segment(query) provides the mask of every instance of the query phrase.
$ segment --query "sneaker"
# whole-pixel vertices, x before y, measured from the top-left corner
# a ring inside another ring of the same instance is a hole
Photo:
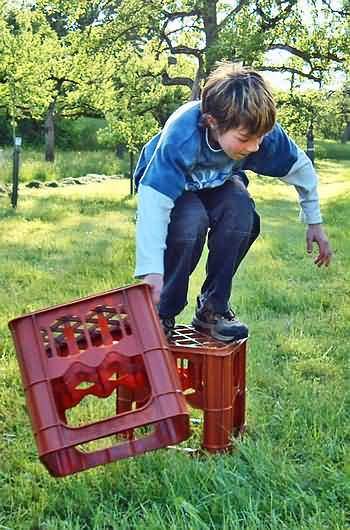
[[[166,338],[171,338],[173,332],[175,327],[175,319],[174,317],[171,317],[163,319],[161,317],[160,321]]]
[[[222,314],[216,313],[201,303],[199,296],[197,299],[197,308],[192,323],[193,327],[199,331],[209,334],[216,339],[225,342],[235,341],[249,337],[248,336],[248,327],[237,319],[234,312],[230,309]]]

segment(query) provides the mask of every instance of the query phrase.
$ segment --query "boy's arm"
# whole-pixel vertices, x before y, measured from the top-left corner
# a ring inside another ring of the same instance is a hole
[[[285,132],[280,125],[276,124],[272,130],[265,137],[258,151],[252,155],[248,156],[242,167],[264,175],[276,177],[287,183],[294,185],[298,193],[301,210],[301,219],[309,225],[307,232],[307,252],[311,253],[313,241],[317,243],[320,252],[314,261],[318,266],[330,264],[331,252],[328,240],[321,225],[322,221],[320,210],[318,193],[317,189],[318,179],[311,162],[302,150],[298,148]]]
[[[166,240],[171,211],[175,201],[183,192],[185,185],[186,162],[183,151],[180,147],[168,142],[160,141],[149,160],[145,169],[139,186],[138,199],[138,209],[136,231],[136,262],[135,277],[141,277],[151,286],[153,299],[155,304],[159,303],[160,294],[163,284],[164,260],[164,253],[166,246]]]
[[[158,192],[152,188],[141,184],[139,187],[138,198],[138,210],[136,228],[136,264],[135,277],[141,277],[151,288],[153,301],[156,306],[160,300],[160,294],[163,287],[164,253],[166,246],[166,238],[171,209],[173,208],[174,202],[168,197]]]
[[[279,177],[281,181],[293,185],[297,190],[299,197],[299,201],[301,208],[300,217],[302,221],[308,224],[317,224],[322,223],[322,218],[320,210],[318,190],[318,178],[316,173],[310,160],[306,155],[299,147],[295,146],[297,151],[297,157],[295,162],[285,176]]]
[[[306,236],[306,242],[307,252],[311,255],[314,241],[317,244],[319,252],[314,261],[319,267],[323,265],[328,266],[330,262],[332,254],[329,242],[322,226],[322,218],[320,210],[318,191],[317,187],[318,183],[318,178],[311,162],[304,152],[297,146],[297,159],[285,177],[280,177],[280,180],[295,186],[299,196],[299,201],[301,208],[300,216],[302,221],[308,224]]]
[[[319,252],[315,259],[314,258],[314,262],[319,268],[323,265],[327,266],[330,264],[332,253],[328,239],[325,233],[321,224],[308,225],[306,236],[307,250],[308,254],[311,254],[313,249],[313,244],[315,241],[318,246]]]

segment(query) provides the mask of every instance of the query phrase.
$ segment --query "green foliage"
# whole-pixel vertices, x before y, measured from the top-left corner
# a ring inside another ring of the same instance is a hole
[[[52,50],[52,39],[45,25],[38,24],[37,32],[33,32],[32,24],[36,19],[29,10],[25,9],[12,12],[9,24],[5,17],[0,18],[0,53],[1,57],[0,68],[0,78],[3,82],[0,86],[0,100],[15,123],[21,116],[29,115],[39,119],[44,113],[51,96],[53,85],[52,81],[46,76],[41,64],[45,63]]]
[[[150,15],[149,9],[133,0],[123,0],[116,6],[104,6],[84,0],[80,2],[60,0],[53,1],[38,0],[32,9],[14,5],[0,20],[0,53],[2,58],[0,62],[0,79],[4,80],[0,85],[0,100],[15,123],[24,116],[30,116],[38,119],[45,118],[50,108],[55,116],[74,117],[84,115],[102,116],[108,113],[113,89],[113,73],[120,67],[122,71],[120,75],[127,70],[122,62],[126,54],[118,60],[123,45],[132,49],[140,43],[145,34],[145,25]],[[127,101],[122,101],[122,108],[126,117],[121,116],[122,127],[120,133],[128,146],[133,133],[128,124]],[[138,130],[157,126],[150,122],[150,116],[138,124]],[[136,26],[139,31],[134,35]]]
[[[106,126],[106,121],[98,118],[81,117],[76,119],[57,119],[55,132],[56,144],[58,148],[72,150],[89,151],[96,150],[107,147],[107,146],[98,141],[97,136],[98,131]],[[23,118],[18,121],[16,129],[16,134],[22,136],[24,145],[40,148],[44,140],[44,125],[42,121],[27,118]],[[8,145],[13,143],[12,133],[10,120],[4,116],[0,115],[0,144],[4,145]]]
[[[255,6],[252,4],[246,4],[239,12],[236,16],[228,18],[227,22],[220,31],[220,36],[210,50],[209,66],[218,60],[228,60],[239,59],[243,60],[245,64],[257,66],[263,63],[265,50],[270,37],[269,33],[261,31],[260,22],[259,18],[254,15]],[[229,5],[225,10],[229,12],[232,8]]]
[[[286,129],[291,136],[300,142],[305,142],[305,136],[311,123],[314,129],[314,133],[316,137],[340,140],[343,131],[346,124],[343,116],[340,110],[340,92],[330,94],[328,90],[309,90],[305,91],[295,90],[292,92],[285,91],[276,93],[276,99],[278,111],[278,119]]]
[[[12,131],[10,123],[6,116],[4,114],[0,113],[0,145],[4,145],[8,144],[12,142]]]
[[[146,48],[146,53],[143,57],[131,47],[124,47],[115,64],[109,90],[103,93],[105,113],[108,124],[106,129],[99,131],[99,139],[104,143],[114,146],[118,144],[124,145],[129,152],[136,153],[147,140],[159,131],[160,125],[157,117],[162,117],[167,107],[171,111],[177,98],[181,97],[181,91],[177,90],[168,91],[160,84],[159,79],[163,66],[165,58],[156,60],[156,53],[151,42]],[[164,109],[160,110],[163,104],[167,105]],[[122,66],[127,63],[127,70]]]
[[[97,138],[99,130],[105,127],[105,120],[93,118],[79,118],[75,120],[63,119],[56,122],[56,130],[57,146],[62,149],[85,151],[89,151],[101,149],[101,144]],[[102,145],[103,149],[108,145]]]
[[[103,146],[123,145],[130,153],[136,153],[142,144],[163,125],[168,115],[175,107],[190,97],[188,82],[194,79],[200,81],[217,60],[237,60],[254,66],[291,72],[294,89],[306,77],[327,84],[336,69],[349,70],[348,20],[322,3],[307,1],[305,5],[293,1],[261,0],[257,3],[240,2],[235,9],[228,1],[191,0],[163,1],[122,0],[115,2],[53,0],[38,0],[33,3],[7,2],[0,0],[0,107],[11,119],[11,125],[18,126],[25,117],[43,123],[51,109],[59,131],[60,147],[69,147],[82,131],[78,121],[69,125],[61,119],[74,119],[80,116],[107,119],[107,125],[98,135]],[[304,135],[309,120],[315,115],[316,134],[338,139],[347,120],[339,96],[326,97],[295,92],[293,96],[280,97],[281,120],[295,137]],[[283,49],[291,58],[283,61],[266,55],[267,50]],[[169,55],[176,58],[177,64],[168,65]],[[95,141],[87,139],[84,145],[91,149]],[[76,147],[83,150],[83,142],[77,140]],[[192,95],[199,96],[199,83]],[[175,89],[171,82],[180,83]],[[163,85],[167,78],[170,86]]]

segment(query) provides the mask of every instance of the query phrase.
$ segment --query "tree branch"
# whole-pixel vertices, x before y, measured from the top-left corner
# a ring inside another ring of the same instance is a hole
[[[165,35],[167,36],[178,33],[178,32],[182,32],[187,29],[193,29],[199,31],[203,31],[203,28],[195,25],[195,22],[192,23],[194,24],[187,24],[180,27],[167,32],[163,34],[163,36]]]
[[[309,55],[309,54],[289,45],[280,43],[276,43],[269,46],[266,51],[276,50],[277,49],[286,51],[302,59],[311,65],[311,59]]]
[[[59,115],[64,118],[77,118],[81,116],[95,118],[103,118],[103,113],[86,103],[80,103],[78,107],[67,107],[60,111]]]
[[[239,0],[238,5],[228,13],[224,19],[217,25],[217,30],[220,31],[226,24],[231,17],[233,15],[237,14],[244,6],[249,4],[249,0]]]
[[[326,5],[329,10],[334,14],[340,15],[343,16],[349,16],[350,14],[350,9],[346,8],[348,7],[343,7],[342,9],[336,9],[332,8],[330,0],[321,0],[324,5]],[[344,2],[343,5],[344,6]]]
[[[191,78],[183,77],[175,77],[171,78],[165,70],[162,74],[162,81],[163,85],[167,86],[174,85],[179,85],[186,86],[192,89],[193,85],[193,81]]]
[[[174,51],[175,49],[172,44],[169,35],[183,30],[183,27],[166,32],[167,27],[170,22],[179,18],[191,17],[195,17],[199,18],[201,14],[199,10],[194,10],[187,12],[182,11],[171,13],[164,10],[162,12],[166,17],[166,18],[160,31],[160,37],[161,41],[166,41],[168,47],[172,53],[179,53],[191,54],[197,56],[201,53],[197,50],[185,46],[181,46],[176,47],[178,51]],[[181,48],[186,51],[179,51],[179,47]],[[196,22],[197,21],[193,21],[193,27]],[[202,32],[202,28],[197,28]]]
[[[170,39],[169,39],[167,34],[163,33],[163,38],[166,42],[171,53],[174,54],[182,54],[193,55],[198,58],[202,55],[202,50],[197,49],[188,47],[183,45],[173,46]]]
[[[80,84],[76,81],[71,79],[65,78],[59,78],[55,76],[52,75],[47,78],[50,80],[52,80],[56,82],[56,90],[60,90],[65,82],[70,83],[74,85],[78,85]]]
[[[278,43],[271,45],[267,48],[267,51],[275,49],[281,49],[287,51],[292,54],[301,58],[306,62],[310,64],[310,67],[313,59],[327,59],[336,62],[344,63],[345,59],[346,58],[342,58],[334,54],[328,52],[326,55],[322,55],[319,53],[311,54],[307,52],[298,49],[294,47],[287,44]]]
[[[166,25],[170,22],[179,18],[183,18],[190,17],[199,16],[199,14],[200,14],[198,9],[192,9],[194,10],[188,12],[184,11],[175,12],[171,13],[164,10],[162,12],[164,16],[165,16],[167,20]]]
[[[262,22],[262,30],[265,31],[275,27],[278,23],[286,18],[290,13],[293,7],[297,2],[297,0],[288,0],[287,5],[284,10],[282,8],[279,14],[272,18],[269,17],[263,10],[257,1],[256,10],[257,14],[261,16]]]
[[[298,69],[286,66],[277,67],[271,66],[258,66],[257,69],[261,71],[282,72],[288,72],[309,79],[318,83],[322,82],[323,81],[322,77],[314,75],[312,71],[308,73]]]

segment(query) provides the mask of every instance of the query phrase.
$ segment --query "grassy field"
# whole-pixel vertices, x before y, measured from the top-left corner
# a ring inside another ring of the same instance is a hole
[[[302,530],[345,530],[350,528],[350,394],[349,390],[350,288],[349,266],[350,250],[350,162],[323,161],[319,165],[323,211],[334,250],[334,262],[328,270],[318,270],[304,251],[304,226],[297,221],[298,210],[295,190],[271,179],[253,177],[250,188],[262,217],[262,234],[238,273],[234,286],[232,304],[242,319],[248,323],[251,331],[248,370],[248,431],[233,454],[192,459],[181,453],[163,450],[112,464],[59,480],[50,477],[38,460],[25,405],[14,349],[7,327],[7,320],[26,312],[133,282],[134,223],[135,199],[128,198],[128,181],[122,181],[65,188],[22,191],[17,212],[12,212],[7,196],[0,199],[1,232],[0,236],[1,292],[0,335],[0,529],[33,530],[191,529]],[[189,321],[203,274],[203,261],[192,278],[189,305],[181,316],[183,322]],[[198,427],[189,445],[198,446],[199,434]]]
[[[59,180],[70,177],[73,178],[84,176],[90,173],[111,175],[120,174],[128,175],[129,171],[129,161],[125,160],[116,157],[112,150],[82,151],[56,150],[55,163],[45,162],[43,151],[29,147],[25,147],[21,150],[20,157],[20,182],[25,183],[32,180],[37,180],[44,182],[55,180]],[[12,178],[12,149],[9,147],[0,151],[0,182],[6,182],[10,183]]]

